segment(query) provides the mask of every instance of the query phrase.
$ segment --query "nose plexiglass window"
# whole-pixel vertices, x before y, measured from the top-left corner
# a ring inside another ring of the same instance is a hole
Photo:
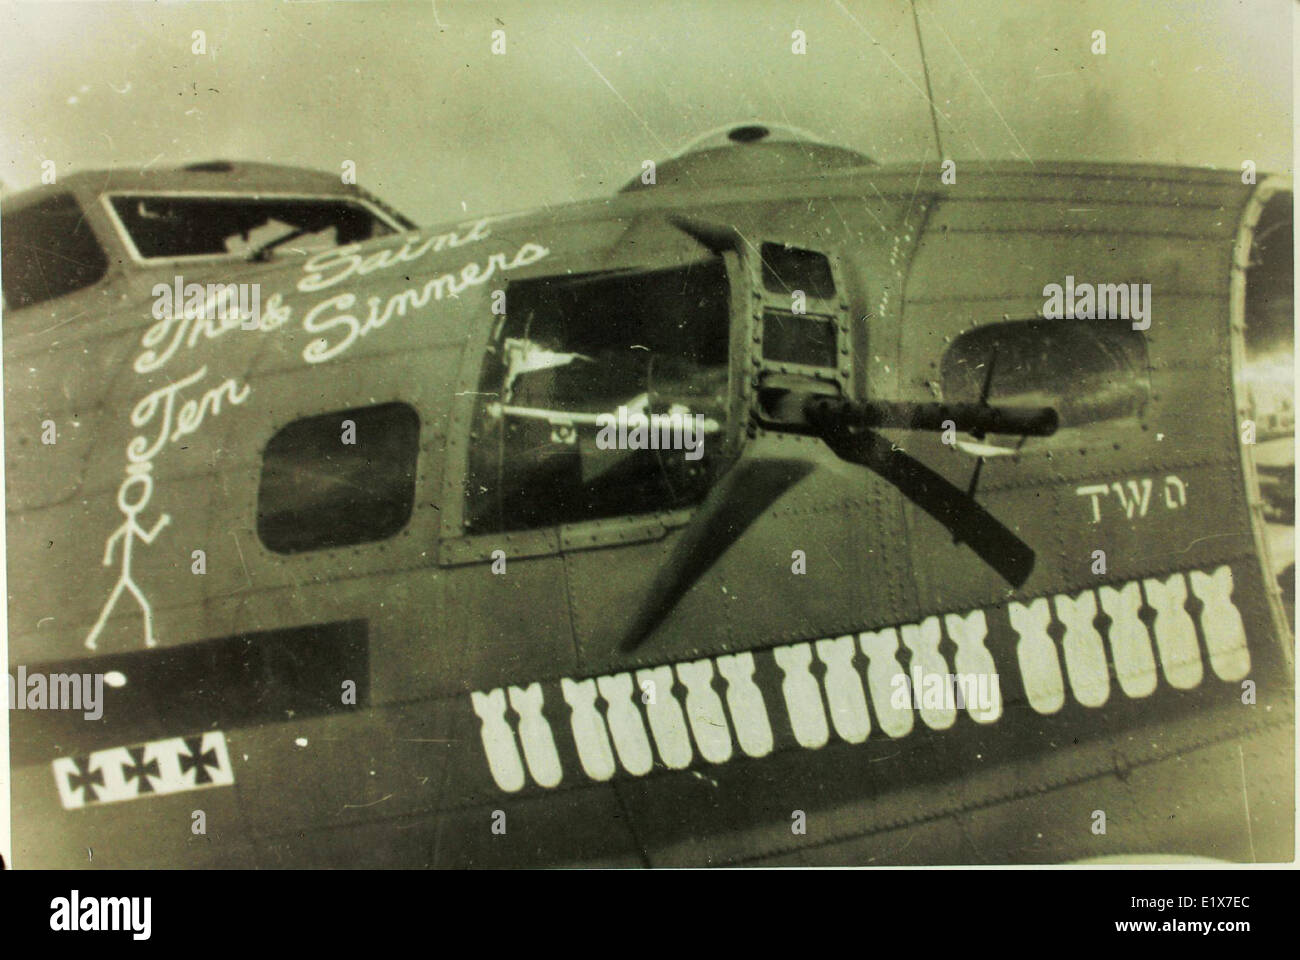
[[[484,401],[477,413],[467,481],[468,533],[508,531],[678,509],[698,503],[708,491],[719,464],[728,413],[728,285],[722,259],[712,258],[669,269],[549,277],[510,285],[505,316],[492,340],[479,388]]]

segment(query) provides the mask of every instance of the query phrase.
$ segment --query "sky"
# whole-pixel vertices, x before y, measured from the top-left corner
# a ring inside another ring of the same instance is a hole
[[[59,173],[110,166],[165,165],[220,158],[273,161],[336,171],[352,160],[360,182],[418,222],[440,222],[606,195],[640,172],[643,159],[663,159],[706,130],[758,119],[793,125],[886,162],[916,162],[937,153],[912,7],[906,0],[553,2],[305,2],[254,0],[242,3],[12,3],[0,5],[0,180],[9,191],[39,184],[42,161],[53,160]],[[1001,159],[1134,161],[1237,168],[1248,158],[1262,171],[1289,172],[1292,163],[1291,4],[1284,0],[915,0],[945,155],[957,160]],[[492,53],[493,30],[505,31],[505,54]],[[796,29],[806,37],[806,54],[792,52]],[[1105,31],[1106,53],[1093,53],[1096,30]],[[193,53],[195,30],[204,30],[206,52]]]

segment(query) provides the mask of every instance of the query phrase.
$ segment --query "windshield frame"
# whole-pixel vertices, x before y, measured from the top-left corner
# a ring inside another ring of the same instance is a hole
[[[110,190],[100,194],[99,201],[122,246],[134,263],[143,266],[230,261],[247,262],[247,254],[231,252],[154,257],[142,255],[111,200],[119,197],[236,200],[252,201],[327,202],[332,201],[361,208],[390,228],[393,234],[402,234],[409,229],[380,207],[364,197],[347,195],[293,192],[268,192],[239,190],[223,191],[201,190]]]

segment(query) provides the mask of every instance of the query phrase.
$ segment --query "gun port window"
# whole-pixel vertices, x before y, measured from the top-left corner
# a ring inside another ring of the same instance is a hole
[[[313,416],[289,424],[272,437],[265,450],[258,496],[258,535],[269,550],[289,554],[377,541],[396,535],[409,521],[414,502],[420,426],[417,412],[406,404],[391,403]]]
[[[728,412],[729,298],[726,272],[721,258],[711,258],[671,269],[552,277],[512,284],[507,291],[507,315],[493,339],[480,386],[485,401],[477,414],[467,487],[467,524],[470,534],[522,529],[683,508],[699,502],[712,484],[723,446]]]

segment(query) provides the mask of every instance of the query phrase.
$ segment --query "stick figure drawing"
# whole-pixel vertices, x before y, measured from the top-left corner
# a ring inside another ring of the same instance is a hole
[[[148,503],[153,493],[153,481],[150,475],[152,464],[146,462],[131,465],[117,495],[117,505],[126,519],[107,539],[102,564],[111,567],[116,543],[121,542],[121,558],[120,575],[86,640],[85,645],[92,650],[96,648],[96,641],[122,593],[129,590],[142,609],[146,647],[157,645],[153,635],[152,611],[148,600],[132,579],[131,570],[132,548],[137,538],[147,545],[152,544],[157,536],[171,521],[169,514],[163,513],[149,531],[138,522],[138,516]]]

